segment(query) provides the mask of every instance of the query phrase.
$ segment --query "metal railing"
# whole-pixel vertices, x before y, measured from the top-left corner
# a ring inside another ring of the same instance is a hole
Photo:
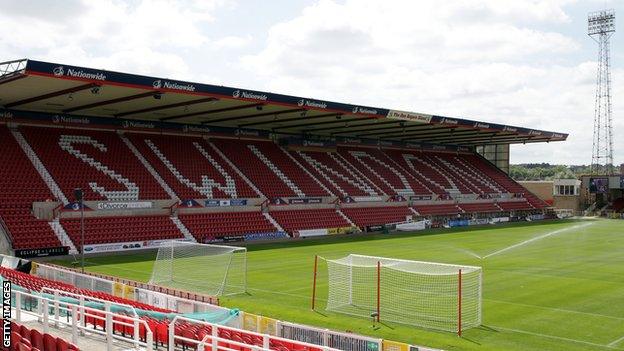
[[[293,344],[299,349],[303,349],[313,351],[339,351],[338,349],[274,336],[247,331],[242,331],[245,335],[262,339],[262,346],[219,337],[219,332],[224,331],[241,332],[241,330],[235,328],[227,327],[207,322],[195,320],[178,316],[170,322],[168,330],[168,351],[175,351],[175,346],[180,344],[194,347],[197,350],[228,351],[238,351],[242,350],[257,351],[270,351],[272,343],[282,343]],[[175,328],[176,322],[185,321],[189,323],[211,327],[211,333],[204,336],[201,340],[188,338],[180,335],[175,335]]]
[[[18,60],[8,61],[0,63],[0,79],[10,76],[14,74],[21,73],[26,69],[27,59],[20,59]]]
[[[104,336],[109,350],[113,348],[113,342],[117,340],[134,344],[135,348],[144,347],[146,351],[153,351],[153,334],[146,321],[136,317],[121,315],[111,312],[111,302],[105,304],[104,310],[83,306],[84,300],[79,305],[62,301],[56,297],[52,298],[42,296],[18,290],[11,290],[12,299],[15,303],[15,319],[18,323],[22,322],[22,314],[36,316],[43,326],[43,333],[48,333],[51,326],[58,327],[62,325],[71,328],[72,343],[77,343],[80,335],[88,333]],[[125,328],[133,328],[133,335],[128,336],[115,334],[115,325]],[[103,330],[87,327],[87,320],[98,321],[105,326]],[[31,308],[27,308],[21,303],[28,301]],[[144,332],[144,340],[141,339],[141,328]],[[34,303],[36,308],[32,309]]]

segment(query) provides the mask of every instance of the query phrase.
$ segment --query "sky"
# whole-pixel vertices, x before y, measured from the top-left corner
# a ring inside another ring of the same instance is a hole
[[[597,65],[597,45],[587,34],[587,13],[610,7],[616,10],[616,24],[619,15],[624,17],[624,0],[575,1],[571,0],[472,0],[468,1],[406,0],[236,0],[138,0],[126,1],[104,0],[54,0],[24,1],[0,0],[0,22],[5,30],[0,39],[0,61],[25,58],[212,84],[233,86],[335,101],[521,126],[571,134],[566,142],[511,146],[511,163],[545,162],[563,164],[589,164],[591,159],[595,80]],[[624,163],[624,68],[624,28],[618,28],[611,41],[614,142],[614,163]]]

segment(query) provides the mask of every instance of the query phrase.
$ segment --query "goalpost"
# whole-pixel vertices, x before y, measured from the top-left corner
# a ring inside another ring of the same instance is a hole
[[[446,264],[351,254],[345,257],[333,260],[325,259],[327,266],[327,310],[350,315],[373,318],[377,321],[388,321],[445,331],[456,332],[461,336],[461,331],[481,325],[481,317],[482,271],[481,267]],[[319,256],[315,258],[312,298],[312,309],[315,308]]]
[[[214,296],[230,295],[243,293],[247,291],[246,277],[247,273],[246,248],[220,245],[203,244],[173,240],[164,242],[160,245],[153,268],[150,283],[177,289],[196,292]]]

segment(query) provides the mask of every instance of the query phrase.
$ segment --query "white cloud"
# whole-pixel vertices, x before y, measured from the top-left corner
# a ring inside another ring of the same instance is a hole
[[[581,46],[577,40],[557,32],[544,30],[571,21],[564,7],[570,1],[511,1],[489,0],[464,2],[348,0],[342,4],[327,0],[323,0],[303,10],[299,17],[272,26],[264,50],[242,58],[243,65],[253,74],[262,76],[265,89],[300,95],[488,121],[570,133],[570,141],[550,145],[514,147],[513,162],[548,162],[588,163],[591,157],[591,125],[593,118],[593,93],[596,63],[586,62],[565,66],[558,62],[560,57],[575,54]],[[624,72],[615,71],[613,81],[624,80]],[[623,112],[622,107],[617,107],[615,114]]]
[[[0,50],[6,60],[24,57],[99,68],[259,89],[352,103],[461,117],[571,133],[569,141],[552,145],[518,146],[512,156],[513,162],[538,161],[588,163],[591,156],[591,125],[593,118],[593,92],[596,64],[579,51],[587,37],[575,38],[562,34],[560,29],[576,19],[567,10],[576,5],[574,0],[473,0],[469,1],[401,0],[349,0],[341,1],[321,0],[293,15],[282,15],[286,20],[268,27],[241,26],[245,11],[229,14],[237,20],[226,24],[219,15],[237,5],[225,0],[114,0],[18,1],[1,0],[0,22],[9,34],[0,37]],[[616,97],[624,94],[624,70],[613,71],[613,92]],[[615,134],[624,129],[618,117],[624,115],[624,108],[614,98]],[[251,11],[280,11],[264,3],[255,7],[248,4],[245,9]],[[624,139],[614,149],[624,150]]]
[[[20,5],[14,1],[9,11],[0,12],[0,21],[5,28],[11,28],[11,34],[0,38],[0,50],[10,57],[44,58],[72,64],[147,74],[150,73],[181,78],[191,78],[191,71],[183,58],[188,51],[209,47],[212,40],[205,35],[202,26],[214,21],[213,11],[225,4],[220,0],[190,0],[184,1],[162,0],[145,0],[133,2],[124,2],[115,0],[60,2],[42,1]]]

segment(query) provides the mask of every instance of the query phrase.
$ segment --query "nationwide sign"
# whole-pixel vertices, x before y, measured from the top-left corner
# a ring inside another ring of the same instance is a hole
[[[524,128],[507,126],[490,123],[483,123],[472,120],[457,118],[448,118],[441,116],[435,116],[419,113],[381,108],[367,107],[337,102],[305,98],[296,96],[257,91],[245,90],[238,88],[180,81],[173,81],[161,78],[129,74],[118,72],[102,70],[31,60],[27,60],[23,71],[25,75],[41,75],[67,79],[90,81],[100,86],[105,85],[113,85],[130,86],[152,90],[170,90],[182,93],[202,94],[227,99],[240,99],[284,105],[298,106],[307,109],[331,110],[345,114],[376,116],[384,116],[389,119],[400,120],[425,124],[455,125],[463,127],[506,131],[524,135],[541,136],[548,136],[559,140],[567,138],[567,134],[540,131]],[[152,128],[147,125],[141,128]],[[164,126],[164,122],[157,125]]]
[[[386,117],[392,119],[396,119],[413,122],[420,123],[430,123],[432,116],[428,115],[414,113],[410,112],[394,110],[390,110]]]
[[[232,97],[237,98],[251,99],[255,100],[266,101],[269,97],[265,94],[241,90],[236,90],[232,93]]]
[[[191,84],[183,83],[182,84],[175,82],[163,80],[155,80],[152,84],[153,88],[158,89],[164,88],[166,89],[177,90],[193,92],[197,89],[196,88],[195,86]]]
[[[86,72],[85,70],[72,68],[66,68],[63,66],[58,66],[53,69],[54,76],[67,76],[76,78],[97,80],[102,81],[106,81],[106,75],[100,72]]]

